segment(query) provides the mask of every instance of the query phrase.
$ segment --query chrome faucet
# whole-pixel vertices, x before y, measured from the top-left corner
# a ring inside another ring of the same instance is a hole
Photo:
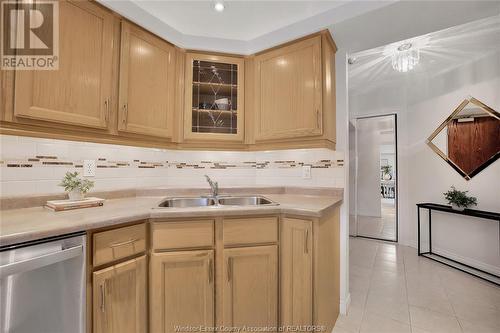
[[[210,186],[211,190],[211,193],[212,197],[216,198],[217,197],[219,193],[218,182],[213,181],[208,175],[205,175],[205,177]]]

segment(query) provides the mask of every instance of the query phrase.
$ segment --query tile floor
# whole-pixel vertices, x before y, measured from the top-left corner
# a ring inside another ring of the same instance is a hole
[[[347,316],[340,316],[334,329],[334,333],[374,332],[379,333],[434,333],[462,332],[467,333],[479,333],[500,332],[500,288],[494,285],[425,258],[419,258],[414,248],[359,238],[350,238],[350,281],[351,303]]]

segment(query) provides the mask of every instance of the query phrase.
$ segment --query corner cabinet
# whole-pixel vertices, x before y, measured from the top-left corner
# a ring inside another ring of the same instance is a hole
[[[255,104],[256,114],[256,139],[273,139],[303,136],[318,135],[322,134],[322,113],[321,66],[321,38],[318,36],[313,38],[265,53],[255,57],[255,80],[257,87],[255,91],[257,103]]]
[[[118,131],[158,137],[171,138],[174,126],[175,84],[175,47],[150,33],[123,20],[121,32],[121,46],[119,92]]]
[[[113,29],[114,17],[112,13],[90,2],[76,1],[59,1],[59,70],[19,70],[15,71],[14,116],[20,119],[31,119],[101,129],[107,129],[109,119],[113,86],[112,77],[114,41],[114,33]]]
[[[253,68],[253,82],[252,93],[253,99],[250,103],[253,107],[252,127],[255,143],[273,141],[292,142],[306,138],[311,139],[321,139],[335,143],[335,116],[334,55],[336,50],[333,42],[326,33],[320,33],[258,54],[249,60],[249,66]]]
[[[243,142],[244,136],[244,59],[240,58],[192,53],[186,53],[185,86],[184,140],[224,141]]]

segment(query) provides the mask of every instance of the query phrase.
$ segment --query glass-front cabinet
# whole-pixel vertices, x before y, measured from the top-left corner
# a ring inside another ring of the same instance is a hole
[[[186,57],[186,74],[184,128],[184,139],[243,141],[244,135],[244,60],[239,58],[211,55],[188,53]]]

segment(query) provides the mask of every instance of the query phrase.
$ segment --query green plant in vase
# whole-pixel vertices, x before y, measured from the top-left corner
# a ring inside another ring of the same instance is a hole
[[[89,190],[93,188],[94,182],[87,179],[80,178],[78,172],[67,172],[59,185],[64,188],[64,189],[68,194],[70,200],[83,200],[84,196]]]
[[[383,174],[383,179],[386,180],[390,180],[392,179],[391,170],[392,172],[392,167],[389,165],[384,165],[386,166],[381,166],[381,170]]]
[[[453,209],[459,210],[463,210],[471,206],[477,206],[477,198],[473,197],[470,197],[467,195],[468,191],[462,191],[458,190],[453,186],[451,186],[450,190],[444,193],[445,198],[450,205],[451,205]]]

